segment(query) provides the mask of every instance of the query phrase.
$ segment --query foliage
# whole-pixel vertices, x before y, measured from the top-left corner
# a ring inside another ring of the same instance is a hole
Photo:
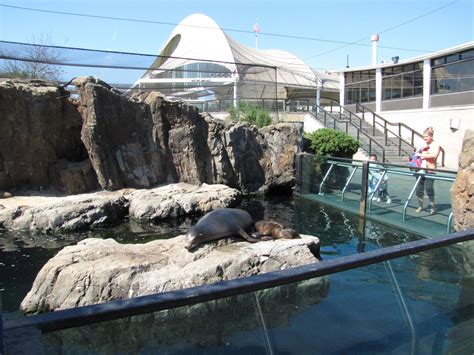
[[[321,156],[328,156],[350,158],[356,153],[359,147],[359,143],[346,133],[328,128],[322,128],[306,135],[308,139],[310,139],[311,143],[310,147],[313,149],[315,154]]]
[[[21,46],[21,50],[11,49],[0,49],[0,58],[5,58],[0,60],[0,77],[16,78],[41,79],[59,81],[64,72],[60,66],[54,63],[59,63],[63,61],[58,51],[58,49],[52,46],[49,36],[41,35],[39,39],[32,38],[31,44]]]
[[[230,107],[229,112],[231,119],[250,122],[250,123],[259,127],[267,126],[272,124],[272,119],[269,113],[262,108],[247,102],[239,102],[236,108],[234,107]]]

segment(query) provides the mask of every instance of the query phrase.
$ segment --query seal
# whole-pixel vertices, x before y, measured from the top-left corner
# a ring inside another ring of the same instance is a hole
[[[300,236],[294,229],[286,228],[281,224],[277,222],[270,220],[262,220],[255,223],[255,228],[257,235],[261,236],[270,236],[275,239],[293,239],[300,238]],[[262,241],[267,239],[265,237],[261,237]]]
[[[217,209],[208,213],[199,220],[196,225],[191,228],[186,235],[185,240],[185,247],[190,251],[199,245],[208,241],[212,241],[226,237],[238,235],[242,237],[249,242],[257,242],[261,240],[251,236],[245,231],[251,229],[254,223],[252,218],[248,212],[240,209],[223,208],[221,209]]]

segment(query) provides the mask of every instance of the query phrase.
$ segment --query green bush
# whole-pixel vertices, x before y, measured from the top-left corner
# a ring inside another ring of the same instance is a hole
[[[234,120],[246,121],[250,123],[259,127],[267,126],[272,124],[272,119],[269,113],[262,108],[247,102],[239,102],[236,108],[232,106],[229,110],[230,117]]]
[[[359,143],[346,133],[328,128],[323,128],[314,132],[306,134],[306,136],[311,142],[310,146],[314,151],[315,155],[347,158],[351,158],[357,151],[359,147]]]

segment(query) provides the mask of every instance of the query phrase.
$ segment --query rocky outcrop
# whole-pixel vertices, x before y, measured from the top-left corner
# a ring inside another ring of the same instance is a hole
[[[68,98],[69,94],[63,89],[52,83],[39,80],[8,80],[2,79],[0,83],[0,190],[6,190],[16,187],[30,186],[41,187],[53,186],[58,189],[67,192],[81,192],[94,190],[98,187],[94,171],[88,171],[70,170],[76,165],[88,160],[87,153],[81,141],[80,134],[82,123],[82,118],[73,102]],[[79,190],[69,191],[71,179],[81,186]],[[69,172],[64,174],[65,165],[69,167]]]
[[[161,95],[152,92],[135,94],[132,99],[144,102],[149,106],[153,123],[153,136],[165,156],[166,166],[171,167],[169,177],[174,177],[179,181],[195,184],[205,183],[210,184],[224,184],[240,190],[244,193],[266,192],[273,187],[294,187],[294,169],[295,153],[302,149],[302,124],[279,124],[260,129],[247,123],[218,120],[207,114],[200,115],[195,109],[177,102],[166,101]]]
[[[129,211],[129,216],[134,219],[155,221],[173,217],[177,217],[189,215],[199,215],[204,214],[218,208],[229,207],[235,206],[241,200],[241,195],[239,191],[220,184],[209,185],[205,184],[200,186],[183,183],[172,184],[149,190],[137,190],[129,195],[130,204]]]
[[[74,195],[61,198],[54,202],[33,206],[14,206],[0,210],[0,229],[13,230],[20,230],[34,232],[66,232],[86,230],[91,228],[117,224],[122,221],[128,210],[128,200],[120,193],[111,194],[107,193],[94,193],[92,194]]]
[[[34,313],[64,309],[164,292],[249,276],[272,271],[285,269],[318,261],[319,253],[319,239],[311,236],[304,236],[300,239],[267,241],[255,243],[249,243],[236,238],[228,238],[202,245],[192,254],[184,248],[184,235],[165,240],[157,240],[144,244],[120,244],[111,239],[86,239],[73,246],[64,247],[54,258],[49,260],[39,273],[30,291],[22,302],[20,308],[25,313]],[[326,282],[322,281],[322,286],[327,288]]]
[[[458,231],[470,229],[474,229],[474,130],[466,130],[461,153],[459,157],[459,167],[455,182],[453,184],[451,191],[452,210],[454,214],[454,228]]]
[[[166,181],[167,174],[162,165],[162,156],[159,147],[159,142],[155,142],[152,136],[153,124],[149,110],[146,104],[129,100],[120,93],[98,79],[90,77],[81,77],[73,80],[72,83],[78,90],[80,101],[79,109],[84,120],[81,136],[97,175],[100,186],[107,190],[114,190],[125,187],[142,188],[147,188]]]
[[[91,77],[78,77],[71,82],[77,87],[79,101],[70,100],[68,91],[47,82],[34,80],[26,81],[0,81],[0,190],[7,191],[12,188],[50,188],[69,193],[81,193],[96,190],[99,186],[106,190],[117,190],[123,188],[149,188],[161,184],[179,182],[194,184],[224,184],[249,194],[265,192],[275,187],[294,187],[294,155],[302,149],[302,125],[289,123],[276,125],[260,129],[245,123],[218,120],[207,114],[200,114],[194,107],[167,100],[157,92],[140,93],[129,97],[114,89],[101,80]]]
[[[20,199],[21,203],[15,204],[15,198],[5,202],[6,207],[0,210],[0,230],[21,230],[33,232],[69,232],[87,230],[92,228],[118,224],[128,215],[132,219],[151,221],[156,221],[183,216],[204,214],[214,209],[234,206],[240,201],[241,193],[237,190],[220,184],[208,185],[193,185],[182,183],[177,183],[150,189],[137,190],[133,189],[125,189],[112,192],[104,191],[94,193],[73,195],[64,197],[48,198],[42,203],[36,203],[32,205],[24,205],[28,198]]]

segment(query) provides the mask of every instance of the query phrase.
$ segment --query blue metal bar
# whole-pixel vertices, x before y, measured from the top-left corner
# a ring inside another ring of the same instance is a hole
[[[375,194],[378,190],[387,172],[388,171],[384,170],[375,187],[374,190],[369,197],[369,202],[368,206],[370,212],[371,209],[372,201]]]
[[[355,173],[358,169],[358,166],[353,166],[353,169],[343,189],[342,190],[341,196],[341,200],[344,201],[344,194],[347,188]]]
[[[406,202],[404,205],[403,211],[402,218],[405,222],[406,219],[406,210],[409,203],[414,194],[417,187],[419,183],[423,177],[423,175],[419,175],[419,176],[416,181],[414,186],[412,189]]]
[[[322,190],[323,185],[327,179],[327,178],[329,175],[332,169],[335,164],[333,164],[335,163],[331,164],[322,181],[320,184],[319,189],[319,195],[323,195]]]
[[[454,214],[452,211],[449,215],[447,225],[447,234],[449,234],[451,230],[451,226]]]

